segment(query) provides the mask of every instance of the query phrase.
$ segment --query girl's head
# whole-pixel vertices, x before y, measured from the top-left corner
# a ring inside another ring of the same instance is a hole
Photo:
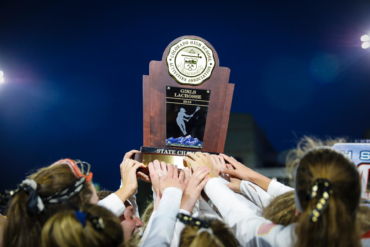
[[[123,231],[125,242],[130,246],[136,246],[140,237],[140,229],[143,225],[143,223],[140,219],[140,218],[136,216],[135,208],[127,201],[124,202],[126,208],[124,212],[119,218],[122,228],[123,226]],[[102,191],[97,192],[99,199],[99,200],[103,200],[114,192],[110,191],[104,190]]]
[[[286,156],[286,163],[287,173],[292,176],[293,176],[294,171],[303,155],[309,151],[315,148],[322,147],[330,147],[337,143],[342,142],[346,142],[345,138],[341,138],[321,140],[317,138],[305,136],[299,140],[296,148],[289,151]]]
[[[277,197],[273,200],[271,202],[267,207],[263,209],[263,217],[273,222],[273,223],[282,225],[286,226],[293,223],[297,221],[295,200],[294,191],[289,191]]]
[[[41,239],[43,247],[81,246],[100,247],[98,246],[115,247],[123,245],[123,231],[120,222],[116,216],[108,210],[102,207],[95,205],[85,206],[82,211],[69,210],[65,210],[58,213],[53,216],[47,221],[42,230]]]
[[[359,205],[361,192],[360,178],[355,165],[351,161],[338,151],[328,148],[318,148],[306,153],[300,160],[297,166],[295,181],[295,191],[296,207],[301,213],[296,230],[298,239],[295,246],[359,246],[360,239],[355,222],[356,220],[356,211]]]
[[[42,227],[49,218],[60,210],[69,207],[59,200],[63,198],[67,199],[74,204],[80,206],[97,202],[96,192],[91,181],[92,173],[88,173],[82,174],[74,161],[70,160],[62,160],[46,168],[42,168],[37,172],[28,177],[35,185],[33,189],[21,189],[26,187],[21,185],[15,193],[8,210],[7,215],[8,219],[4,234],[4,246],[40,246],[40,236]],[[43,203],[43,209],[36,213],[31,213],[30,206],[31,197],[40,199]]]
[[[185,227],[182,232],[180,238],[180,242],[179,247],[188,247],[205,246],[228,247],[235,247],[240,245],[231,230],[225,223],[217,219],[204,217],[200,218],[195,218],[187,215],[179,214],[178,217],[181,221],[185,223]]]

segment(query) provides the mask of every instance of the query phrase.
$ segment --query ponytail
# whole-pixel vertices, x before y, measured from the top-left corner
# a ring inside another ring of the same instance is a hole
[[[31,242],[34,243],[34,246],[40,246],[40,234],[42,226],[38,220],[37,221],[38,216],[29,214],[27,208],[26,204],[28,197],[27,193],[23,189],[15,195],[9,208],[7,214],[7,218],[6,225],[4,230],[3,239],[3,246],[29,246]],[[8,233],[19,233],[15,235]],[[28,234],[21,234],[26,232]]]
[[[311,213],[315,208],[316,201],[310,202],[306,210],[299,216],[299,223],[296,229],[296,233],[299,239],[297,242],[296,247],[300,247],[325,246],[329,247],[346,246],[361,246],[360,241],[360,235],[358,234],[357,225],[353,216],[348,213],[345,206],[342,201],[334,197],[329,199],[329,206],[317,220],[317,222],[313,222],[311,218]]]
[[[301,159],[296,173],[295,192],[296,203],[297,209],[302,213],[299,217],[299,223],[296,228],[297,241],[294,247],[310,247],[315,246],[336,247],[361,246],[359,233],[356,222],[356,211],[359,204],[361,191],[359,175],[354,164],[339,152],[326,148],[321,148],[309,152]]]

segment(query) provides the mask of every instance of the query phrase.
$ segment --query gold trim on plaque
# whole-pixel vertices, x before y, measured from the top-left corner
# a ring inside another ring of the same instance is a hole
[[[184,156],[176,156],[170,155],[152,154],[145,154],[145,152],[142,156],[142,163],[146,166],[148,166],[149,163],[155,161],[153,160],[157,160],[160,162],[164,162],[170,164],[176,165],[179,169],[182,169],[186,167],[187,166],[183,159],[186,157]]]
[[[181,100],[185,100],[198,101],[209,102],[209,99],[208,101],[206,100],[190,99],[184,98],[167,97],[166,98]]]
[[[199,106],[210,107],[207,105],[202,105],[192,104],[188,104],[173,102],[167,102],[165,103],[179,104],[186,105]]]

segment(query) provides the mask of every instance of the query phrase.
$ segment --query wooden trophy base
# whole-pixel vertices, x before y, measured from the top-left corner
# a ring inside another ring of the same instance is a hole
[[[194,150],[177,149],[165,148],[145,147],[144,146],[140,148],[141,153],[137,153],[135,154],[134,159],[142,163],[143,163],[147,168],[149,163],[155,161],[153,160],[157,160],[160,162],[164,162],[167,164],[172,164],[176,166],[177,166],[177,168],[181,170],[188,166],[187,162],[183,159],[188,155],[186,154],[191,153],[200,152],[197,150],[192,151]],[[214,154],[218,155],[218,153],[211,153],[209,154]]]

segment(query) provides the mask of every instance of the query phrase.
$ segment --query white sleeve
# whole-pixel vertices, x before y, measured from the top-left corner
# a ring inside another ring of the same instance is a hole
[[[155,215],[153,219],[152,225],[147,237],[142,246],[144,247],[155,246],[170,246],[171,241],[173,237],[174,228],[176,221],[177,214],[179,211],[183,192],[179,188],[169,187],[164,190],[162,197]]]
[[[182,231],[183,230],[185,226],[181,221],[177,219],[176,222],[173,236],[170,247],[178,247],[180,243],[180,238]],[[191,215],[190,212],[187,211],[183,209],[180,209],[179,212],[187,215]]]
[[[248,197],[244,195],[238,193],[234,193],[236,197],[240,200],[244,201],[245,200],[251,201],[252,200]],[[261,213],[262,213],[262,209],[259,207],[252,201],[253,203],[254,204],[250,205],[250,209],[251,209],[256,212]],[[225,179],[221,177],[219,177],[219,181],[224,184],[226,185],[230,183],[230,182]],[[210,205],[211,204],[213,204],[211,199]]]
[[[219,216],[211,206],[201,197],[200,199],[199,208],[199,214],[201,215],[203,214],[212,215],[217,218],[221,218]]]
[[[157,195],[154,190],[154,189],[152,185],[153,197],[153,201],[154,205],[156,205]]]
[[[267,193],[271,195],[271,196],[275,198],[276,197],[290,191],[294,190],[293,188],[286,186],[275,180],[272,180],[269,185],[268,188]]]
[[[224,219],[231,229],[235,229],[235,235],[239,242],[243,246],[292,246],[292,237],[294,225],[293,224],[286,227],[272,223],[272,222],[257,215],[256,213],[251,207],[253,203],[247,200],[241,200],[218,178],[213,178],[209,180],[204,189],[209,198],[210,198],[218,209]]]
[[[112,194],[103,199],[98,202],[98,205],[104,207],[114,213],[118,217],[122,215],[126,208],[124,204],[120,198],[114,193],[112,193]]]
[[[259,186],[248,181],[243,180],[240,185],[240,189],[241,193],[249,199],[260,208],[262,209],[268,206],[273,198],[270,194],[269,194]]]

